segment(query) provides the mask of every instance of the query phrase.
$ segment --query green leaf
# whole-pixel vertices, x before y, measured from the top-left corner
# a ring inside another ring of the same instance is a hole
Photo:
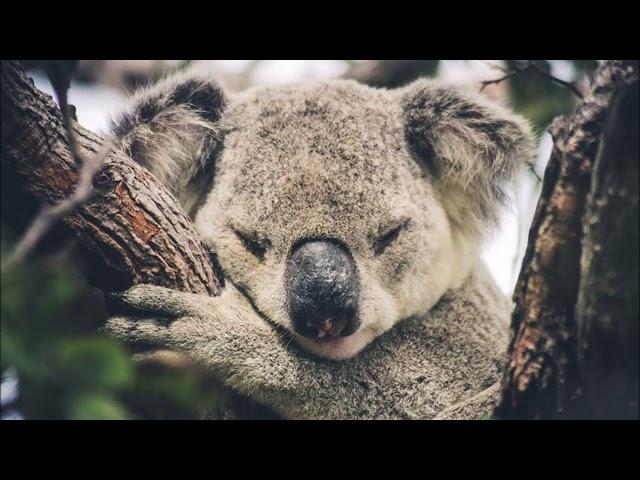
[[[59,345],[56,352],[56,363],[68,381],[94,387],[112,389],[127,387],[133,382],[134,374],[130,359],[122,347],[110,339],[104,338],[86,337],[88,338],[77,338],[63,341]]]
[[[68,412],[68,418],[75,420],[119,420],[128,418],[127,412],[120,403],[108,396],[95,393],[86,393],[73,397],[69,403]]]

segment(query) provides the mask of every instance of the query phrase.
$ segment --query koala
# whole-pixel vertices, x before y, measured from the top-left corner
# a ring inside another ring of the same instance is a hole
[[[250,89],[232,96],[207,75],[186,71],[133,94],[130,108],[113,123],[112,131],[120,147],[166,185],[193,219],[198,232],[216,255],[225,284],[219,297],[183,293],[148,285],[137,285],[119,296],[128,313],[108,319],[106,331],[141,349],[176,352],[203,366],[229,388],[273,410],[284,419],[407,419],[478,418],[492,414],[507,348],[511,305],[495,284],[479,256],[482,244],[497,224],[501,207],[507,204],[521,168],[531,161],[534,141],[527,121],[480,95],[424,78],[397,89],[374,88],[345,79]]]

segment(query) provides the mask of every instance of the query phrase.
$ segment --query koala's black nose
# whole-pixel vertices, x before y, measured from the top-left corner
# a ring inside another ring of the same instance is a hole
[[[297,333],[310,338],[321,338],[328,334],[332,336],[349,336],[359,328],[358,313],[358,279],[354,262],[346,248],[331,240],[310,240],[297,245],[294,249],[289,260],[286,277],[288,306],[294,329]]]

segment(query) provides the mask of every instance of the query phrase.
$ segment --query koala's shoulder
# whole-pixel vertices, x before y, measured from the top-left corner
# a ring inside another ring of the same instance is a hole
[[[447,292],[430,312],[425,322],[429,323],[450,325],[454,324],[464,333],[467,329],[470,333],[481,327],[485,332],[501,342],[506,341],[507,333],[512,305],[509,299],[501,292],[483,261],[478,260],[471,273],[460,288]]]
[[[448,362],[466,378],[487,378],[495,381],[503,366],[509,339],[509,329],[512,303],[499,289],[483,261],[479,260],[461,288],[446,293],[422,321],[426,332],[437,332],[449,340],[443,344],[447,351],[443,353],[444,364]],[[490,380],[483,381],[485,388]]]

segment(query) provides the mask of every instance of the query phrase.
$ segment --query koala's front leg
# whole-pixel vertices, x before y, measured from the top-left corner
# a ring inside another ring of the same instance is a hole
[[[206,367],[229,387],[266,405],[288,418],[342,418],[356,416],[355,410],[361,403],[357,389],[348,388],[335,363],[307,358],[290,344],[291,339],[284,336],[257,314],[244,296],[229,281],[222,294],[216,297],[183,293],[160,287],[143,285],[133,287],[119,297],[128,311],[134,312],[136,316],[120,316],[109,319],[105,328],[107,332],[120,338],[133,345],[140,344],[179,351]]]

